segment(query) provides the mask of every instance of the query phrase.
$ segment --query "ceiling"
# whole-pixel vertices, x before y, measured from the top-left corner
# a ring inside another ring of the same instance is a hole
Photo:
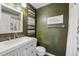
[[[31,5],[37,9],[46,5],[50,3],[31,3]]]

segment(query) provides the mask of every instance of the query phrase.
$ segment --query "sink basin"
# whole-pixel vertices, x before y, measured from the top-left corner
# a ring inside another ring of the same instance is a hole
[[[11,45],[16,44],[22,41],[21,39],[14,39],[6,41],[3,43],[6,45]]]
[[[10,45],[8,46],[12,45],[16,45],[18,43],[25,42],[29,40],[30,42],[31,38],[29,37],[20,37],[22,38],[18,38],[10,40],[4,42],[4,45]]]

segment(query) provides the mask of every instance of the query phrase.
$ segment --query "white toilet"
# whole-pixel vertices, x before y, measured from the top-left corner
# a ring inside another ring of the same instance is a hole
[[[46,49],[44,47],[40,46],[39,46],[37,47],[36,48],[36,55],[40,56],[44,56],[46,53]]]

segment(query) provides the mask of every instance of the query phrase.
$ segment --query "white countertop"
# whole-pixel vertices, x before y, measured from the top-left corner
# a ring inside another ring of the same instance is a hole
[[[22,38],[18,38],[14,39],[1,42],[0,43],[0,55],[2,55],[2,54],[7,52],[11,50],[12,49],[17,46],[18,48],[19,46],[20,45],[24,43],[28,43],[32,40],[36,40],[37,42],[36,38],[26,37],[20,37]]]

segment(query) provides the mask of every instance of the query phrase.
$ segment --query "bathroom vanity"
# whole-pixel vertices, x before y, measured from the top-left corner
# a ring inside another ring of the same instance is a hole
[[[36,54],[36,49],[37,39],[36,38],[28,37],[20,37],[22,38],[18,38],[6,41],[0,42],[0,56],[35,56]]]

